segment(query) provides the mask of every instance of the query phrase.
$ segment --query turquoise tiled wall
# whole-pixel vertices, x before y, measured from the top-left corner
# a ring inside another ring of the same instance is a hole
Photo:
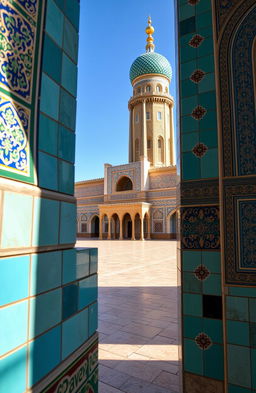
[[[47,4],[42,63],[42,79],[40,97],[39,144],[39,154],[38,158],[39,162],[39,185],[44,188],[72,195],[74,191],[74,175],[75,127],[76,105],[77,76],[78,24],[79,7],[77,0],[61,2],[56,2],[53,0],[48,0]]]
[[[76,113],[77,71],[79,13],[79,0],[73,0],[27,0],[26,5],[30,4],[26,11],[22,2],[16,1],[0,4],[0,12],[10,13],[9,3],[13,9],[14,20],[23,22],[26,17],[35,28],[41,46],[33,54],[35,76],[39,75],[35,84],[39,89],[39,98],[34,91],[34,84],[32,102],[26,105],[33,113],[29,118],[31,127],[25,125],[27,112],[16,111],[15,115],[29,134],[27,155],[31,159],[27,179],[22,171],[16,176],[4,175],[12,179],[0,179],[0,216],[2,220],[0,228],[0,363],[0,393],[23,393],[31,389],[37,384],[37,391],[41,391],[41,386],[52,378],[49,374],[54,370],[56,376],[60,375],[78,356],[79,351],[87,352],[93,349],[96,354],[97,304],[97,273],[98,255],[96,249],[75,249],[76,235],[76,202],[74,195],[75,127]],[[87,375],[93,382],[97,393],[97,365],[93,375]],[[26,58],[23,53],[19,54],[22,66]],[[22,180],[33,185],[28,186],[14,180]],[[15,41],[8,32],[10,40],[14,46]],[[39,106],[38,119],[34,116]],[[31,13],[29,20],[26,13]]]

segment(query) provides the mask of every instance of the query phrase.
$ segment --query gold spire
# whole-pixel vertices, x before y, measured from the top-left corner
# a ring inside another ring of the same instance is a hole
[[[154,52],[155,45],[154,44],[154,39],[152,35],[154,32],[154,28],[151,24],[151,18],[149,15],[148,20],[148,25],[145,30],[147,35],[148,35],[147,40],[146,51],[149,52]]]

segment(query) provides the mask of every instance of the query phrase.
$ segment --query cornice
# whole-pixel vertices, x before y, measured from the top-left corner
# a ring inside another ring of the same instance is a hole
[[[155,96],[149,95],[151,96],[147,96],[133,97],[129,100],[128,105],[129,110],[136,106],[136,105],[144,102],[146,103],[150,102],[165,103],[170,104],[168,105],[172,106],[174,105],[174,101],[170,96],[156,95],[158,96],[154,95]]]

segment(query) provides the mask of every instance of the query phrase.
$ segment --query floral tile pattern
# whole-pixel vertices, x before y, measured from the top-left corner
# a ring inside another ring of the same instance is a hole
[[[207,112],[207,110],[203,107],[199,105],[192,111],[191,116],[196,120],[200,120],[204,117]]]
[[[206,280],[210,273],[208,269],[204,265],[200,265],[195,269],[194,274],[197,279],[201,281]]]
[[[206,334],[202,332],[195,337],[195,341],[199,348],[203,350],[205,350],[209,349],[212,344],[212,341],[210,337]]]
[[[204,41],[204,37],[199,34],[195,34],[191,39],[189,42],[189,45],[194,48],[198,48],[202,43]]]
[[[196,144],[192,150],[193,153],[196,157],[201,158],[205,155],[208,149],[208,148],[205,144],[201,143]]]
[[[199,69],[197,70],[196,70],[191,74],[190,79],[193,82],[197,84],[198,83],[204,78],[205,74],[205,72]]]

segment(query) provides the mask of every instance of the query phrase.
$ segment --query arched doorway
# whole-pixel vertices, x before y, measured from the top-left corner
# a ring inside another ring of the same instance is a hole
[[[138,212],[135,216],[135,224],[134,222],[135,230],[135,239],[137,240],[141,239],[141,219],[139,214]]]
[[[126,176],[122,176],[118,181],[116,186],[116,190],[117,192],[124,191],[128,191],[133,189],[133,184],[130,178]]]
[[[120,235],[120,221],[118,216],[116,213],[112,215],[111,220],[111,239],[119,239]]]
[[[102,237],[103,239],[107,239],[108,233],[108,227],[109,223],[108,220],[108,216],[106,214],[103,216],[102,223]]]
[[[177,235],[177,215],[175,211],[170,217],[169,219],[170,221],[170,238],[172,239],[176,239]]]
[[[122,222],[123,228],[123,238],[126,239],[131,239],[132,237],[132,221],[131,217],[129,213],[126,213],[123,218],[123,224]]]
[[[144,239],[150,239],[150,219],[148,214],[146,213],[145,213],[143,221],[144,235]]]
[[[91,237],[95,237],[98,238],[99,236],[99,218],[98,216],[94,216],[91,221]]]

